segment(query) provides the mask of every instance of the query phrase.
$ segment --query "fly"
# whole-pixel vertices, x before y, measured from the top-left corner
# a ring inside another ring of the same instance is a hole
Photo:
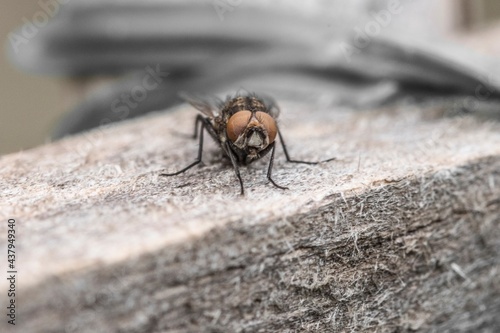
[[[164,173],[160,176],[174,176],[183,173],[201,162],[203,149],[203,134],[205,130],[219,145],[231,162],[239,181],[241,190],[240,194],[244,196],[244,187],[239,168],[240,165],[247,165],[265,156],[271,152],[267,173],[268,180],[276,187],[280,189],[289,189],[277,184],[272,178],[272,172],[276,143],[276,137],[278,136],[286,157],[287,162],[313,165],[334,160],[333,158],[318,162],[303,161],[291,159],[280,131],[277,125],[276,120],[279,114],[279,109],[274,101],[268,97],[260,97],[255,94],[247,94],[229,98],[224,102],[218,99],[214,102],[202,99],[198,99],[182,95],[185,100],[202,113],[196,116],[193,139],[199,138],[199,144],[198,155],[195,161],[184,168],[174,173]]]

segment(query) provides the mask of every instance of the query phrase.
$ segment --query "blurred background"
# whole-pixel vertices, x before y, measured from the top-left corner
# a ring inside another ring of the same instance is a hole
[[[60,83],[59,78],[54,77],[33,75],[22,71],[15,67],[8,59],[6,49],[8,45],[8,34],[21,26],[23,17],[30,18],[39,8],[37,1],[26,1],[4,0],[0,5],[0,35],[2,42],[2,51],[0,55],[0,100],[2,104],[0,111],[0,154],[4,154],[17,151],[35,146],[45,142],[53,125],[65,110],[61,103]]]
[[[3,0],[0,6],[0,34],[5,49],[0,56],[1,81],[0,98],[2,105],[0,113],[0,155],[31,148],[57,138],[86,129],[168,107],[180,102],[177,96],[178,90],[213,93],[241,88],[274,89],[278,95],[302,93],[311,97],[310,87],[331,91],[352,85],[352,96],[347,90],[342,98],[332,95],[329,101],[349,104],[359,90],[374,86],[376,93],[386,99],[402,86],[417,85],[461,95],[473,94],[481,80],[481,70],[485,73],[495,65],[482,66],[483,59],[496,59],[500,54],[500,2],[496,0],[355,0],[265,1],[225,0],[195,1],[157,0],[140,3],[125,0],[79,1],[40,0],[26,1]],[[420,74],[426,68],[441,74],[445,79]],[[464,66],[448,65],[447,56],[459,61],[464,58]],[[416,39],[422,53],[407,52]],[[373,60],[382,62],[380,71],[373,70]],[[380,42],[386,36],[390,36],[390,43]],[[392,60],[385,68],[383,63],[386,59]],[[418,70],[408,71],[408,66],[414,66]],[[401,62],[398,68],[392,61]],[[304,84],[297,84],[298,77]],[[398,83],[385,85],[389,81]]]

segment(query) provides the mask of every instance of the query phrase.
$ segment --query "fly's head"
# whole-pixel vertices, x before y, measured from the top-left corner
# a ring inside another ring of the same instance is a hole
[[[268,146],[274,142],[277,134],[277,125],[275,119],[269,114],[263,111],[258,111],[254,112],[247,110],[243,110],[235,113],[228,119],[226,127],[226,133],[227,137],[235,147],[246,153],[248,162],[259,158],[259,153],[265,150]]]

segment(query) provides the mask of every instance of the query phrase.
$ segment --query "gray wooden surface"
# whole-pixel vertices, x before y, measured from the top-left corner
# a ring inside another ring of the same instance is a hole
[[[158,177],[160,171],[176,171],[196,157],[197,143],[177,133],[191,133],[196,111],[187,105],[168,113],[158,113],[104,129],[100,129],[0,159],[1,216],[18,220],[19,307],[17,327],[7,327],[4,319],[0,324],[1,332],[325,332],[338,331],[395,332],[424,331],[495,332],[499,329],[500,293],[499,268],[500,124],[461,117],[441,118],[451,106],[445,102],[416,106],[402,104],[386,109],[358,112],[340,108],[333,110],[281,102],[282,114],[279,123],[293,157],[314,160],[335,156],[339,160],[316,166],[286,164],[282,150],[276,152],[274,179],[291,190],[282,191],[269,184],[265,176],[267,159],[241,170],[247,193],[242,198],[231,167],[221,162],[217,147],[211,143],[206,146],[203,166],[171,179]],[[6,279],[0,279],[0,290],[7,290]],[[0,235],[6,235],[6,224],[0,224]],[[0,248],[5,248],[5,236],[0,237]]]

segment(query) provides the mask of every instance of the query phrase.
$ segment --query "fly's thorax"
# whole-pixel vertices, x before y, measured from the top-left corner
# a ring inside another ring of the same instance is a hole
[[[228,118],[239,112],[248,110],[252,112],[256,112],[259,111],[263,112],[267,112],[267,107],[264,102],[255,96],[237,96],[227,101],[222,109],[222,114],[225,114]]]
[[[257,153],[270,145],[275,139],[277,132],[277,128],[275,120],[270,115],[265,112],[260,111],[252,112],[248,110],[242,110],[234,114],[228,119],[226,129],[226,136],[236,147],[242,150],[254,151]]]

